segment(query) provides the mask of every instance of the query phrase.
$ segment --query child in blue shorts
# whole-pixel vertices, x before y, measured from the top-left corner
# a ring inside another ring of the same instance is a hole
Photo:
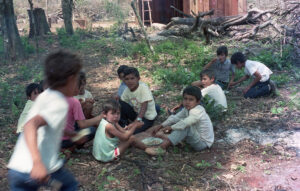
[[[57,189],[67,191],[74,191],[78,190],[78,184],[72,174],[63,167],[63,162],[59,157],[59,152],[61,143],[61,139],[65,125],[68,109],[68,104],[65,97],[75,96],[78,84],[78,75],[82,66],[81,61],[75,54],[59,51],[48,56],[45,62],[45,76],[49,88],[39,95],[28,114],[24,127],[24,131],[20,134],[13,153],[8,164],[8,178],[10,189],[13,191],[25,190],[26,191],[36,191],[41,186],[47,184],[52,185],[54,181]]]

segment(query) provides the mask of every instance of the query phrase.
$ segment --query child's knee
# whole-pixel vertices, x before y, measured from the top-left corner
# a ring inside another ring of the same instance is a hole
[[[131,137],[130,135],[129,142],[132,143],[136,141],[136,138],[133,134]]]

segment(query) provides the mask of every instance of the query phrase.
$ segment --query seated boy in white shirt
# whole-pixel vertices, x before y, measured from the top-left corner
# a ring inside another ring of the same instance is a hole
[[[203,70],[200,74],[201,81],[204,88],[201,91],[203,97],[208,96],[213,100],[215,101],[215,106],[220,105],[226,110],[227,108],[227,102],[226,97],[221,87],[218,85],[214,83],[215,79],[214,75],[214,71],[212,70],[206,69],[208,70]]]
[[[39,84],[34,83],[30,83],[26,88],[26,93],[27,99],[28,99],[22,112],[19,118],[18,122],[17,129],[16,133],[18,134],[22,132],[23,132],[23,126],[24,126],[26,121],[25,121],[28,114],[31,108],[32,107],[35,100],[40,93],[40,88]]]
[[[210,69],[205,69],[207,70],[203,70],[200,74],[201,83],[202,87],[203,87],[201,91],[202,97],[205,97],[206,95],[211,99],[215,101],[214,107],[215,106],[221,106],[225,109],[221,111],[226,111],[227,107],[227,102],[226,97],[223,90],[222,89],[219,85],[214,83],[215,79],[214,75],[214,71]],[[182,107],[182,103],[179,105],[178,105],[172,109],[172,111],[176,111],[178,109]],[[199,88],[201,87],[196,86]]]
[[[139,73],[137,69],[132,67],[129,67],[124,70],[124,81],[127,86],[122,95],[120,100],[121,108],[121,118],[119,122],[121,126],[125,126],[134,121],[142,121],[145,123],[142,127],[135,130],[135,134],[146,130],[153,125],[155,119],[157,115],[157,111],[156,111],[154,99],[151,91],[149,87],[144,83],[139,81],[140,77]]]
[[[275,93],[275,84],[271,81],[270,80],[270,76],[273,72],[265,65],[259,62],[255,61],[247,60],[244,54],[240,52],[237,52],[232,55],[231,59],[231,63],[235,65],[239,69],[246,68],[244,69],[245,75],[245,76],[238,80],[229,84],[231,87],[236,85],[247,79],[251,76],[254,78],[250,84],[243,90],[244,97],[247,98],[256,98],[268,95],[272,93]]]
[[[184,108],[180,112],[175,115],[168,116],[168,119],[161,124],[154,127],[152,134],[163,139],[165,141],[157,148],[151,147],[145,149],[145,152],[151,155],[161,154],[171,145],[175,145],[184,140],[193,147],[196,151],[200,151],[207,148],[210,148],[214,141],[214,135],[213,126],[211,121],[204,108],[199,104],[201,99],[201,92],[199,88],[195,86],[190,86],[185,88],[183,92],[183,104]],[[162,132],[173,131],[168,136],[163,133],[157,131],[161,130],[162,128]]]

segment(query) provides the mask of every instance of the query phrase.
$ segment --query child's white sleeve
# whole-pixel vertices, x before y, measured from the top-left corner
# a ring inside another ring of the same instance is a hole
[[[183,109],[175,115],[173,115],[169,116],[167,120],[162,123],[162,124],[164,127],[172,125],[176,123],[182,119],[183,119],[185,115],[184,113],[185,113],[184,109]]]
[[[204,113],[200,111],[202,110],[195,109],[191,109],[193,110],[190,110],[188,117],[184,118],[185,119],[180,120],[175,124],[171,126],[173,130],[182,130],[200,121],[201,117],[201,115]]]

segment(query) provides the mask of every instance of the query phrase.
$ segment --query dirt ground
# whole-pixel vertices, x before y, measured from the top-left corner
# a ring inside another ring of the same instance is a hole
[[[169,148],[165,156],[153,157],[149,156],[142,151],[131,147],[120,160],[110,163],[102,163],[95,160],[91,154],[92,144],[87,144],[84,150],[73,154],[70,160],[66,163],[66,167],[72,172],[80,183],[80,190],[88,191],[103,190],[152,190],[156,191],[163,190],[269,190],[276,191],[282,190],[293,191],[300,190],[300,157],[295,149],[280,143],[272,145],[260,145],[250,140],[243,140],[234,145],[220,141],[225,135],[225,131],[229,129],[239,127],[251,129],[259,129],[263,131],[283,130],[300,131],[300,111],[296,109],[287,109],[281,114],[273,114],[269,111],[278,101],[288,99],[296,87],[299,95],[299,82],[292,82],[279,90],[281,96],[274,98],[267,97],[252,100],[241,98],[241,87],[232,90],[227,96],[229,106],[235,108],[230,115],[226,116],[224,120],[214,123],[215,137],[215,142],[211,148],[201,152],[194,152],[189,146],[184,143],[178,146]],[[119,83],[116,73],[118,66],[122,64],[133,66],[138,66],[138,61],[130,61],[113,57],[107,65],[99,63],[100,57],[79,52],[83,57],[85,70],[87,74],[87,89],[91,91],[95,99],[94,115],[100,113],[101,104],[116,94]],[[15,143],[16,137],[12,132],[16,127],[16,122],[1,128],[8,129],[0,132],[0,190],[8,190],[8,185],[6,177],[7,170],[6,165]],[[179,88],[155,97],[156,101],[170,107],[176,105],[172,96],[180,93]],[[151,90],[156,91],[161,88],[153,83],[147,72],[142,72],[141,80],[151,84]],[[156,124],[161,122],[168,116],[164,113],[158,117]],[[54,43],[46,52],[56,48]],[[9,73],[13,73],[13,67],[9,67]],[[117,60],[118,65],[114,64]],[[44,188],[40,190],[48,190]]]

